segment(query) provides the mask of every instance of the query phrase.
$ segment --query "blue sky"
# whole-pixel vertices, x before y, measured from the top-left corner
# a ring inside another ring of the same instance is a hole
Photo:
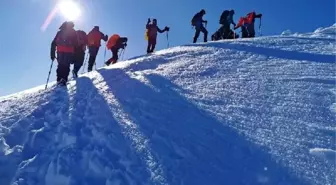
[[[148,18],[157,18],[159,27],[170,26],[169,39],[171,46],[191,43],[194,32],[190,25],[190,20],[194,14],[203,8],[208,12],[203,18],[208,21],[209,36],[219,27],[218,23],[221,12],[225,9],[234,9],[236,13],[234,17],[235,23],[242,16],[253,10],[263,13],[262,26],[263,35],[276,35],[287,29],[297,32],[310,32],[319,27],[330,26],[335,23],[335,0],[323,0],[323,2],[315,0],[257,0],[253,1],[239,0],[168,0],[89,0],[79,0],[82,7],[82,15],[79,20],[75,22],[75,28],[89,32],[94,25],[99,25],[103,33],[110,35],[116,33],[129,38],[128,47],[125,53],[125,59],[144,54],[146,50],[146,42],[144,38],[145,25]],[[40,29],[49,13],[57,3],[57,0],[11,0],[1,2],[0,11],[1,32],[0,37],[0,62],[1,66],[0,81],[0,96],[10,94],[40,85],[45,84],[50,64],[50,44],[64,18],[60,16],[56,16],[44,33]],[[160,34],[158,38],[157,50],[167,47],[166,34]],[[104,50],[102,46],[97,59],[97,66],[102,67],[104,59]],[[54,65],[50,80],[55,80],[56,65]],[[110,57],[109,51],[106,57]]]

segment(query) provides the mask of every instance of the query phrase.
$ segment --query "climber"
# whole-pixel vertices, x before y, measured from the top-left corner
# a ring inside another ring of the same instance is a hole
[[[260,18],[261,20],[262,14],[256,14],[254,11],[249,13],[244,17],[241,17],[237,25],[234,29],[241,27],[242,34],[242,38],[250,38],[255,37],[255,30],[254,26],[255,20],[256,18]]]
[[[228,39],[229,36],[230,38],[231,32],[230,26],[232,23],[235,27],[236,25],[233,20],[233,15],[235,14],[234,10],[225,10],[221,15],[219,23],[221,24],[221,29],[220,27],[219,32],[220,34],[222,39]]]
[[[77,35],[77,41],[78,45],[75,47],[74,52],[74,67],[72,73],[74,78],[77,78],[78,76],[78,72],[82,66],[84,62],[85,57],[85,53],[87,45],[88,39],[87,41],[87,36],[85,32],[81,30],[78,30],[76,31]]]
[[[146,26],[146,35],[148,40],[147,53],[152,53],[154,50],[156,45],[157,37],[157,32],[162,33],[166,31],[168,32],[170,28],[166,26],[162,31],[157,25],[157,20],[155,19],[154,18],[152,24],[150,24],[151,21],[149,17]]]
[[[57,75],[57,85],[64,86],[65,86],[68,80],[68,76],[70,71],[70,64],[71,64],[73,60],[75,47],[78,45],[77,40],[77,35],[75,30],[74,29],[74,23],[70,21],[71,22],[64,22],[59,29],[59,30],[56,35],[52,42],[51,46],[51,50],[50,54],[52,62],[56,59],[55,52],[56,50],[57,52],[57,58],[58,66],[56,71]]]
[[[126,37],[121,37],[117,34],[113,34],[109,39],[106,45],[107,49],[112,51],[112,57],[107,61],[105,63],[108,67],[111,63],[114,64],[118,61],[118,55],[119,49],[125,49],[125,48],[127,45],[128,38]]]
[[[207,21],[203,20],[203,17],[206,13],[204,9],[202,9],[202,10],[194,15],[191,21],[192,26],[194,26],[196,31],[194,36],[193,43],[196,43],[201,31],[204,35],[204,42],[207,42],[208,31],[206,29],[203,24],[203,23],[207,24]]]
[[[106,42],[108,38],[108,35],[105,35],[101,32],[100,31],[98,26],[96,26],[89,32],[88,36],[88,40],[89,54],[90,55],[88,65],[88,72],[92,71],[92,68],[95,63],[96,57],[98,53],[99,49],[101,45],[101,40],[103,40]]]

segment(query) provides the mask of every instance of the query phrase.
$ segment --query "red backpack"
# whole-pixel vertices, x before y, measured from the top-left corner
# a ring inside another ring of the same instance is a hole
[[[119,41],[120,36],[117,34],[113,34],[109,39],[106,45],[107,49],[110,49],[117,44],[118,39]]]

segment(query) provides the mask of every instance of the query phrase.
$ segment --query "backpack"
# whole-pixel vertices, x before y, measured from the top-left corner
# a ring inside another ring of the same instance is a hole
[[[199,13],[198,13],[194,15],[191,21],[191,25],[194,26],[196,26],[196,19]]]
[[[145,40],[149,41],[148,40],[149,38],[148,34],[149,36],[149,31],[150,30],[146,29],[145,34]]]
[[[221,15],[219,23],[221,24],[225,24],[227,22],[227,18],[229,14],[229,10],[225,10]]]
[[[81,46],[86,46],[88,44],[88,40],[87,36],[85,32],[81,30],[79,30],[75,33],[77,33],[77,37],[78,45]]]
[[[59,31],[56,37],[55,41],[57,46],[75,46],[76,33],[75,30],[63,30]]]
[[[108,41],[106,45],[107,48],[110,49],[117,44],[118,39],[119,41],[120,36],[117,34],[115,34],[111,36]]]

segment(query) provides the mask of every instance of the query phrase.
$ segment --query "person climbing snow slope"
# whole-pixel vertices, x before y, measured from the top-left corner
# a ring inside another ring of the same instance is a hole
[[[55,51],[57,51],[57,58],[58,66],[56,71],[57,75],[57,84],[63,86],[65,86],[68,80],[68,76],[70,71],[70,65],[73,60],[75,47],[76,46],[78,45],[76,32],[74,29],[74,23],[72,22],[64,22],[59,29],[60,29],[57,33],[51,44],[51,49],[50,56],[51,54],[51,59],[53,62],[56,58]]]
[[[244,17],[241,17],[237,25],[234,29],[239,29],[237,28],[241,27],[242,34],[242,38],[251,38],[255,37],[255,30],[254,25],[256,17],[257,18],[261,19],[262,15],[263,14],[256,14],[254,11],[249,13]]]
[[[147,54],[150,53],[152,53],[155,49],[157,41],[157,32],[162,33],[166,31],[168,32],[170,28],[166,26],[162,31],[157,25],[157,20],[155,19],[154,18],[152,24],[150,24],[151,21],[149,17],[146,26],[146,39],[148,39]]]
[[[101,45],[101,40],[103,40],[106,42],[108,39],[108,35],[105,35],[99,30],[99,26],[95,26],[88,34],[88,38],[89,56],[90,54],[88,65],[88,72],[92,71],[93,66],[95,63],[98,52]]]
[[[111,50],[112,54],[112,58],[111,58],[107,61],[105,63],[108,67],[111,63],[114,64],[118,61],[118,55],[119,49],[125,49],[125,48],[127,45],[128,38],[126,37],[121,37],[117,34],[113,34],[109,39],[106,45],[107,49]]]
[[[77,30],[76,32],[77,36],[77,41],[78,43],[76,47],[75,45],[74,56],[74,67],[72,73],[74,78],[77,78],[78,76],[78,72],[82,66],[84,62],[85,58],[85,53],[87,45],[88,39],[87,41],[87,36],[85,32],[81,30]]]
[[[208,24],[207,23],[207,21],[203,20],[203,16],[207,13],[206,12],[203,8],[202,10],[194,15],[191,22],[192,26],[194,26],[196,31],[193,39],[193,43],[196,43],[201,31],[204,35],[204,42],[207,42],[208,31],[206,29],[203,24],[204,23]]]

